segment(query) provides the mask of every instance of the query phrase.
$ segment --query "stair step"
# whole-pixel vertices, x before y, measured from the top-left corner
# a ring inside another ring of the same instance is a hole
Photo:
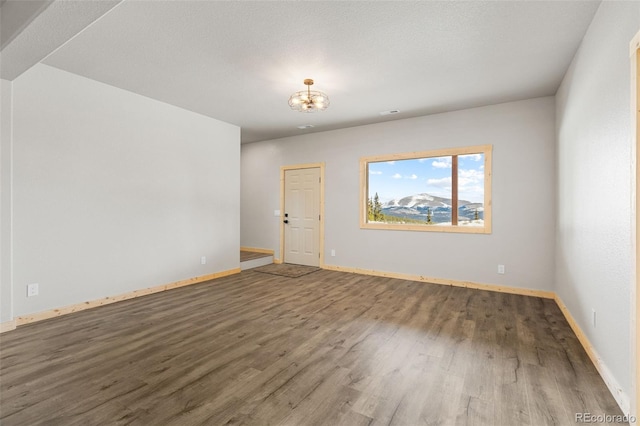
[[[240,266],[241,270],[245,270],[254,268],[267,265],[273,263],[273,256],[266,256],[261,258],[245,261],[240,263]]]

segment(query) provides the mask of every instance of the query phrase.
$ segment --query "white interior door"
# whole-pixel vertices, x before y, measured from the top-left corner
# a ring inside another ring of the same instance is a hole
[[[285,170],[284,213],[284,262],[288,263],[312,266],[319,266],[320,228],[320,168]]]

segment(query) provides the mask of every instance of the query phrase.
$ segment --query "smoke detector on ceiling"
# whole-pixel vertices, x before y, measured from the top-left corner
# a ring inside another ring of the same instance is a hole
[[[378,113],[382,116],[391,115],[395,114],[400,113],[400,111],[396,109],[394,110],[385,111]]]
[[[315,127],[311,124],[307,124],[303,125],[297,126],[298,129],[307,129]]]

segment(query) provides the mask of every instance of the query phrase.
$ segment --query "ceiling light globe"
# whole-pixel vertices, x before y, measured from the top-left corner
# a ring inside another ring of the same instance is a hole
[[[305,79],[304,84],[308,86],[306,91],[295,92],[289,99],[289,106],[294,110],[301,112],[312,112],[325,110],[329,105],[329,98],[325,93],[318,91],[311,91],[310,88],[314,81],[310,79]]]

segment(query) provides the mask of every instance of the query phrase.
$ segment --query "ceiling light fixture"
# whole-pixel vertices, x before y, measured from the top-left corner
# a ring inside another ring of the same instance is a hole
[[[307,91],[299,91],[290,96],[288,103],[291,109],[301,112],[312,112],[325,110],[330,104],[328,96],[324,92],[310,90],[310,88],[315,82],[311,79],[305,79],[303,84],[307,85]]]

